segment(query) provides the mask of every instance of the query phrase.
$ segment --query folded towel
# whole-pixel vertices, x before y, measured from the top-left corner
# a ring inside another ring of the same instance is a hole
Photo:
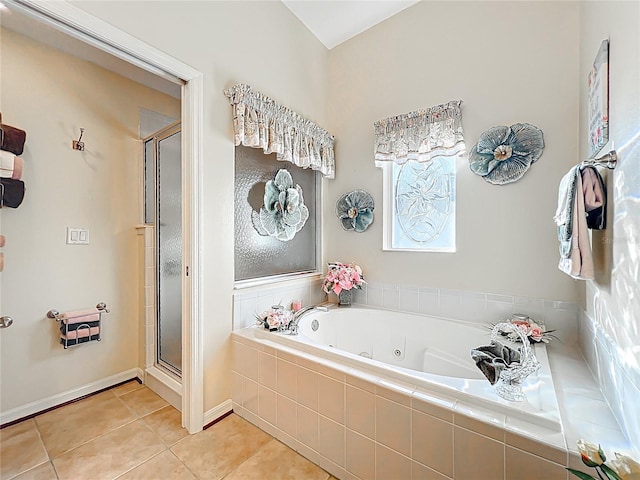
[[[475,363],[492,385],[498,381],[501,371],[511,366],[520,362],[520,351],[511,348],[499,342],[492,340],[490,345],[481,346],[471,350],[471,356]]]
[[[66,325],[84,323],[97,322],[100,318],[100,313],[93,313],[87,315],[77,316],[69,318],[65,317],[62,317],[62,322]],[[62,314],[65,315],[67,314]]]
[[[86,328],[96,327],[100,326],[100,321],[91,321],[89,322],[70,324],[64,324],[60,326],[60,333],[65,334],[65,332]]]
[[[17,128],[4,124],[0,124],[0,128],[2,131],[0,149],[10,152],[16,155],[22,155],[24,148],[24,144],[26,140],[26,132]]]
[[[89,328],[82,328],[75,330],[69,331],[66,335],[62,334],[59,336],[62,338],[73,339],[86,337],[100,334],[99,333],[100,329],[99,327],[93,327]]]
[[[23,181],[10,178],[0,178],[0,207],[7,207],[16,208],[20,206],[24,198],[25,192],[25,187]]]
[[[23,172],[23,159],[20,157],[16,156],[14,160],[14,166],[13,173],[11,177],[13,179],[17,180],[21,180]]]
[[[0,151],[0,176],[7,178],[11,178],[14,168],[14,161],[16,157],[13,153],[1,150]]]
[[[86,309],[82,310],[74,311],[63,312],[60,316],[60,317],[69,319],[77,317],[85,316],[97,313],[99,313],[99,311],[95,308],[89,308],[91,309]]]
[[[16,180],[20,180],[22,176],[23,168],[23,158],[16,156],[11,153],[0,150],[0,177],[5,178],[11,178]]]
[[[584,199],[585,210],[587,214],[587,227],[596,230],[601,230],[606,228],[606,186],[600,174],[595,167],[587,166],[581,170],[583,188],[582,188]]]
[[[6,243],[6,239],[4,235],[0,235],[0,248],[4,247]]]
[[[60,343],[66,347],[68,346],[72,346],[77,344],[84,343],[95,340],[99,340],[99,335],[93,335],[89,337],[83,337],[75,339],[70,339],[60,338]]]

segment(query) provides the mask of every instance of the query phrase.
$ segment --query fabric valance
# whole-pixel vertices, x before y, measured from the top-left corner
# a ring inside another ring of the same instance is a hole
[[[286,107],[279,105],[272,99],[256,91],[246,84],[237,84],[224,92],[229,99],[233,109],[235,146],[240,145],[263,149],[265,154],[276,153],[278,160],[290,162],[300,167],[320,171],[326,178],[334,178],[335,170],[334,147],[334,137],[321,127]]]
[[[394,162],[398,164],[402,164],[409,160],[416,160],[420,162],[426,162],[438,156],[453,156],[465,150],[461,118],[461,101],[451,101],[447,103],[401,115],[389,117],[374,123],[375,131],[375,149],[374,153],[377,167],[384,162]]]

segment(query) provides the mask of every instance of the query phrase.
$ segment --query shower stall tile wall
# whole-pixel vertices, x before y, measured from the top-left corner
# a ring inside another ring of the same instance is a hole
[[[144,240],[144,283],[143,287],[144,295],[144,329],[145,367],[148,368],[154,365],[155,359],[155,300],[156,296],[155,289],[155,264],[154,241],[154,229],[153,225],[143,225],[138,228],[138,234],[142,233]]]

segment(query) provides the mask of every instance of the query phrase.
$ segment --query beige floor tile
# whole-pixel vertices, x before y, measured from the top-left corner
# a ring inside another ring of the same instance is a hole
[[[143,387],[122,395],[119,397],[134,413],[140,417],[147,415],[168,405],[167,402],[147,387]]]
[[[231,415],[208,429],[197,434],[186,437],[170,449],[199,479],[219,479],[228,474],[248,458],[263,447],[272,437],[262,431],[236,415]]]
[[[70,479],[89,479],[96,480],[107,479],[111,480],[148,460],[162,451],[166,448],[161,441],[140,419],[134,422],[112,431],[72,450],[53,460],[53,463],[58,475],[61,480]]]
[[[161,479],[182,480],[195,480],[196,478],[186,467],[183,463],[178,460],[171,452],[167,450],[149,460],[143,464],[130,471],[126,474],[118,478],[118,480],[157,480]]]
[[[123,395],[130,392],[144,387],[144,385],[139,383],[137,380],[132,380],[112,389],[111,390],[114,395],[119,396]]]
[[[296,480],[300,479],[311,480],[328,480],[329,474],[285,445],[275,439],[271,439],[259,450],[230,474],[224,480],[262,480],[268,478],[282,480]]]
[[[33,419],[31,419],[0,430],[0,478],[3,479],[11,478],[34,467],[46,462],[49,460],[47,453],[38,433],[37,427]]]
[[[51,462],[49,461],[14,478],[11,480],[57,480],[58,478],[56,473],[53,467]]]
[[[171,446],[184,437],[188,436],[188,431],[181,426],[181,413],[172,406],[170,405],[163,408],[143,417],[144,422],[160,437],[165,444]]]
[[[103,434],[135,420],[135,416],[123,404],[120,400],[113,395],[108,396],[98,395],[86,399],[40,415],[35,419],[39,429],[41,436],[49,455],[52,459]]]

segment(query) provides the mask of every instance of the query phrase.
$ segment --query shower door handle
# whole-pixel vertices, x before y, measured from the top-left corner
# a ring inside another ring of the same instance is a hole
[[[5,328],[9,327],[13,324],[13,320],[11,317],[7,316],[1,316],[0,319],[0,328]]]

